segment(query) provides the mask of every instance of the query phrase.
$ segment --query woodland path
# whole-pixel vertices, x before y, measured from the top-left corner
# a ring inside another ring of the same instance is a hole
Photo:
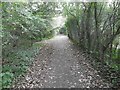
[[[26,88],[85,88],[94,87],[105,88],[109,87],[109,85],[105,83],[103,83],[103,79],[98,75],[96,70],[92,67],[89,60],[86,60],[86,57],[82,51],[78,50],[78,48],[71,42],[70,41],[67,36],[61,35],[60,35],[51,39],[41,42],[45,44],[45,47],[41,49],[40,53],[32,64],[28,70],[25,74],[25,75],[21,77],[21,81],[12,87],[14,87],[21,88],[19,87]]]

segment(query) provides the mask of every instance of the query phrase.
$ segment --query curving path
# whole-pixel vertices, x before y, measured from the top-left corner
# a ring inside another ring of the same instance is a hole
[[[20,78],[20,82],[14,85],[13,87],[22,88],[88,88],[90,87],[95,88],[93,87],[106,88],[110,86],[102,81],[104,80],[98,75],[96,70],[93,69],[89,61],[90,60],[86,60],[86,57],[83,52],[71,42],[69,40],[67,36],[60,35],[48,40],[41,42],[45,44],[45,46],[41,51],[41,52],[37,57],[26,73],[25,75]]]

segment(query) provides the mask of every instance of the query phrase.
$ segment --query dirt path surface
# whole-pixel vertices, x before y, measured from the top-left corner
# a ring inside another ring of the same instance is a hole
[[[44,41],[45,46],[40,52],[40,53],[35,60],[28,70],[25,74],[25,75],[20,78],[21,81],[13,86],[13,87],[22,88],[85,88],[94,87],[105,88],[109,87],[109,85],[105,83],[103,83],[103,79],[98,75],[96,70],[93,69],[89,61],[90,60],[85,60],[85,57],[83,53],[75,47],[75,45],[70,42],[67,36],[60,35],[48,40]]]

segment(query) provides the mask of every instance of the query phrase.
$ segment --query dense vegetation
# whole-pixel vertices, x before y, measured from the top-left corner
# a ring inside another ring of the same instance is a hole
[[[68,33],[69,38],[73,39],[75,41],[80,44],[81,47],[89,53],[95,56],[101,62],[104,64],[104,63],[112,68],[113,68],[118,71],[120,71],[120,41],[119,43],[120,37],[120,3],[118,2],[107,3],[101,2],[103,3],[98,2],[84,3],[80,3],[76,2],[78,3],[73,3],[63,4],[65,12],[63,13],[66,15],[67,19],[65,26],[67,27]],[[114,78],[112,82],[119,82],[120,80],[120,78],[117,78],[117,81],[114,81]]]
[[[51,22],[52,18],[55,14],[56,13],[55,10],[56,4],[54,3],[49,3],[45,2],[41,3],[24,3],[20,2],[18,3],[4,2],[0,3],[0,4],[2,7],[2,35],[1,33],[2,41],[2,64],[3,62],[2,69],[3,69],[1,74],[0,75],[2,77],[3,81],[0,81],[3,85],[4,88],[9,87],[13,79],[17,77],[22,74],[25,70],[26,66],[27,66],[29,61],[33,58],[33,55],[37,54],[39,50],[42,45],[40,44],[38,44],[34,43],[51,37],[52,37],[53,33],[53,28],[50,22]]]
[[[3,88],[7,88],[11,86],[12,81],[16,79],[16,78],[24,73],[27,67],[30,63],[30,60],[34,59],[34,56],[38,54],[40,50],[40,49],[43,45],[39,43],[35,43],[42,40],[43,40],[47,38],[51,38],[55,29],[51,26],[52,17],[59,15],[62,12],[56,9],[57,8],[58,8],[60,4],[47,2],[35,3],[23,3],[21,2],[17,3],[5,2],[1,2],[0,6],[2,6],[2,30],[0,34],[0,36],[2,39],[2,72],[0,75],[1,78],[2,76],[2,81],[0,81],[0,83],[2,83]],[[98,60],[104,64],[112,68],[116,71],[120,72],[120,41],[119,43],[120,37],[120,3],[118,2],[106,3],[99,3],[95,2],[87,3],[80,2],[72,3],[74,2],[71,2],[67,3],[60,3],[63,8],[63,14],[67,19],[64,27],[60,28],[60,33],[63,34],[68,34],[69,38],[73,40],[78,43],[79,43],[80,47],[84,48],[87,52],[95,56]],[[115,80],[111,81],[117,83],[119,83],[118,82],[120,78],[116,78],[119,79],[115,82]]]

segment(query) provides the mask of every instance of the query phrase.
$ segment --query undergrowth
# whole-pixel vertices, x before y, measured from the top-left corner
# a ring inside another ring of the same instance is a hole
[[[76,45],[77,45],[82,48],[83,51],[85,51],[87,52],[86,53],[87,56],[89,53],[90,57],[94,58],[91,60],[91,63],[96,70],[98,70],[98,72],[102,77],[106,79],[106,82],[111,83],[113,86],[113,88],[120,88],[120,74],[119,76],[120,70],[120,62],[118,62],[119,60],[117,59],[120,59],[116,57],[119,57],[115,54],[112,54],[112,59],[109,58],[107,54],[105,54],[105,59],[101,61],[101,60],[98,59],[100,58],[96,58],[97,52],[92,53],[94,52],[89,52],[85,50],[87,49],[83,48],[85,47],[81,47],[79,42],[75,40],[71,39],[69,40],[74,43]]]
[[[18,76],[19,78],[19,76],[24,74],[24,73],[27,69],[29,65],[31,62],[39,52],[40,50],[43,46],[44,45],[40,43],[37,43],[33,44],[33,46],[28,48],[23,48],[15,49],[9,52],[8,55],[9,53],[8,57],[5,58],[2,63],[2,74],[1,72],[0,76],[2,79],[1,81],[0,79],[0,84],[3,86],[0,86],[0,87],[5,88],[10,88],[11,85],[13,81],[17,79]]]
[[[44,38],[41,39],[43,40],[47,40],[52,38],[54,36],[52,35],[50,36],[48,36]]]

